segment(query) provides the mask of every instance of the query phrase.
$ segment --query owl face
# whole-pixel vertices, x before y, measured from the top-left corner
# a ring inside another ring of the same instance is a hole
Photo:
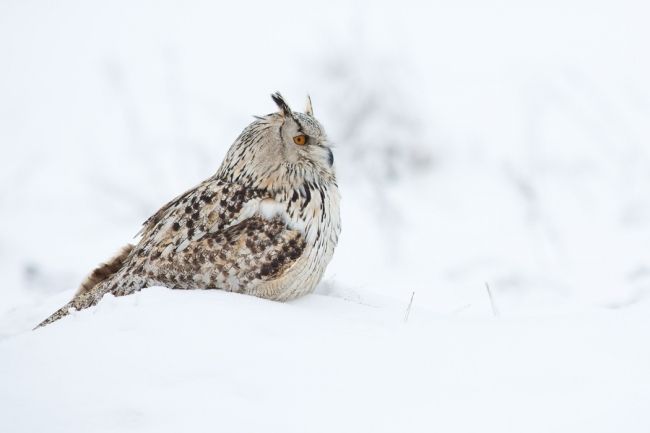
[[[310,167],[327,172],[333,172],[334,157],[325,133],[323,128],[317,120],[310,114],[306,114],[293,112],[289,115],[281,114],[279,119],[281,123],[277,126],[280,139],[287,161],[290,163],[302,166],[306,169]]]
[[[276,93],[271,96],[279,108],[278,112],[260,117],[246,128],[231,147],[217,175],[223,179],[251,187],[275,190],[296,188],[307,182],[328,182],[335,181],[334,158],[325,132],[321,124],[314,118],[311,103],[309,99],[304,113],[293,112],[280,94]]]

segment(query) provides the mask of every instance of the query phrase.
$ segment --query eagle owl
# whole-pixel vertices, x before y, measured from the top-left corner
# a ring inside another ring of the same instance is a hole
[[[278,92],[271,96],[279,108],[278,112],[260,117],[244,129],[232,145],[216,174],[175,198],[161,208],[144,223],[139,241],[134,245],[127,245],[113,258],[93,271],[86,279],[73,299],[38,326],[43,326],[67,315],[71,309],[80,310],[95,305],[107,292],[117,296],[127,295],[149,286],[163,286],[175,289],[218,289],[247,294],[278,301],[285,301],[311,292],[319,282],[333,254],[340,232],[339,196],[332,151],[323,127],[315,118],[309,97],[304,113],[293,112]]]

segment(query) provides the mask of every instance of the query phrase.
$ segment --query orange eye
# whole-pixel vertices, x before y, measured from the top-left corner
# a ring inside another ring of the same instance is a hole
[[[307,139],[306,135],[299,135],[292,138],[295,144],[301,145],[305,145],[307,140]]]

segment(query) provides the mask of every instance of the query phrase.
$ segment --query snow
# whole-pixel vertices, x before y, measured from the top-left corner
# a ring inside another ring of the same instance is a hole
[[[55,431],[271,431],[650,432],[650,313],[650,68],[648,3],[635,1],[459,2],[330,2],[310,5],[292,0],[223,6],[213,2],[61,2],[51,3],[2,2],[0,15],[0,276],[0,430],[14,432]],[[269,95],[278,89],[298,109],[309,92],[316,115],[332,138],[341,187],[343,231],[334,258],[317,293],[284,305],[221,292],[189,293],[152,288],[127,298],[106,298],[98,306],[34,332],[30,328],[66,302],[86,273],[127,243],[157,207],[215,172],[231,142],[254,115],[275,109]],[[485,283],[490,287],[499,315],[494,318]],[[404,317],[413,292],[413,304],[406,323]]]
[[[154,287],[130,297],[105,299],[96,309],[79,312],[58,324],[3,340],[0,346],[0,369],[3,373],[3,430],[14,432],[41,431],[125,431],[158,432],[191,431],[378,432],[443,430],[448,432],[647,431],[650,421],[647,409],[650,393],[647,370],[650,362],[648,306],[612,311],[525,318],[469,318],[459,314],[440,315],[419,307],[416,297],[407,322],[403,321],[406,305],[388,304],[367,294],[360,302],[318,294],[285,304],[224,292],[176,292]]]

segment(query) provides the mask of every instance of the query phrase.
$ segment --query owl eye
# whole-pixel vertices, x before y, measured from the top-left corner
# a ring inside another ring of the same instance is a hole
[[[307,140],[307,139],[306,135],[302,134],[300,135],[294,136],[293,139],[294,143],[298,145],[305,145]]]

